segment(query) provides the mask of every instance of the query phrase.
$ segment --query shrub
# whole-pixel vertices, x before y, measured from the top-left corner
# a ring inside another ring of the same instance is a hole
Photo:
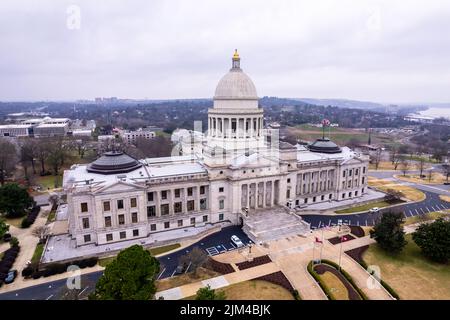
[[[297,300],[301,300],[301,297],[298,291],[298,290],[295,289],[292,294],[293,294],[294,299]]]
[[[34,279],[37,279],[41,277],[42,275],[41,271],[36,270],[32,275],[33,280]]]
[[[28,217],[24,217],[22,220],[21,224],[21,228],[27,228],[31,226],[31,224],[28,219]]]
[[[22,271],[22,273],[21,273],[23,277],[27,278],[31,276],[33,275],[31,274],[33,274],[35,270],[30,266],[25,267]]]
[[[12,237],[10,241],[10,246],[13,248],[19,248],[19,241],[16,237]]]

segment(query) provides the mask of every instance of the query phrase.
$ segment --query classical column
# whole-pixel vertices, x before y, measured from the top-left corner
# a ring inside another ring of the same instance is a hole
[[[267,207],[266,206],[266,183],[264,180],[263,185],[263,208]]]

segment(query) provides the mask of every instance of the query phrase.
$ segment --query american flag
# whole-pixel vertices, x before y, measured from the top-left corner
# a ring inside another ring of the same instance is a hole
[[[330,125],[330,121],[327,119],[323,119],[322,121],[322,125],[325,126],[329,126]]]
[[[315,237],[315,242],[320,243],[324,243],[317,237]]]

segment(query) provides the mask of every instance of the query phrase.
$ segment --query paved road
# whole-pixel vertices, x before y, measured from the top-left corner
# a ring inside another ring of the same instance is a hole
[[[386,208],[380,210],[380,212],[373,214],[367,212],[359,214],[347,214],[349,215],[342,214],[330,216],[326,215],[303,215],[302,218],[311,224],[311,228],[315,229],[325,226],[336,225],[340,223],[361,226],[370,226],[374,225],[376,220],[384,213],[393,209]],[[414,187],[420,188],[426,194],[426,199],[422,202],[406,204],[396,207],[395,210],[404,212],[405,217],[409,217],[442,210],[450,209],[450,203],[441,200],[439,197],[440,192],[435,190],[429,191],[419,186]]]
[[[242,240],[244,244],[249,244],[251,241],[239,226],[232,226],[222,229],[221,231],[208,236],[190,246],[183,249],[159,258],[161,266],[161,272],[157,278],[161,279],[173,276],[178,263],[179,258],[183,255],[189,252],[195,247],[199,247],[205,250],[206,254],[213,255],[226,251],[235,249],[235,247],[230,241],[231,235],[236,235]],[[58,298],[67,282],[66,278],[55,281],[29,287],[18,290],[0,294],[0,300],[53,300]],[[100,271],[87,274],[81,276],[82,292],[83,296],[93,291],[96,282],[104,272]]]

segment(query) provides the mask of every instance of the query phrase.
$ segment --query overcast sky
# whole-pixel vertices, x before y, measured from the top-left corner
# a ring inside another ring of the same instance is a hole
[[[333,1],[189,0],[121,0],[87,0],[83,1],[47,0],[0,0],[0,100],[67,100],[114,96],[121,98],[151,99],[211,97],[218,81],[230,67],[233,50],[237,47],[241,56],[241,66],[252,78],[260,96],[327,98],[343,98],[382,102],[450,102],[450,1],[444,0]]]

